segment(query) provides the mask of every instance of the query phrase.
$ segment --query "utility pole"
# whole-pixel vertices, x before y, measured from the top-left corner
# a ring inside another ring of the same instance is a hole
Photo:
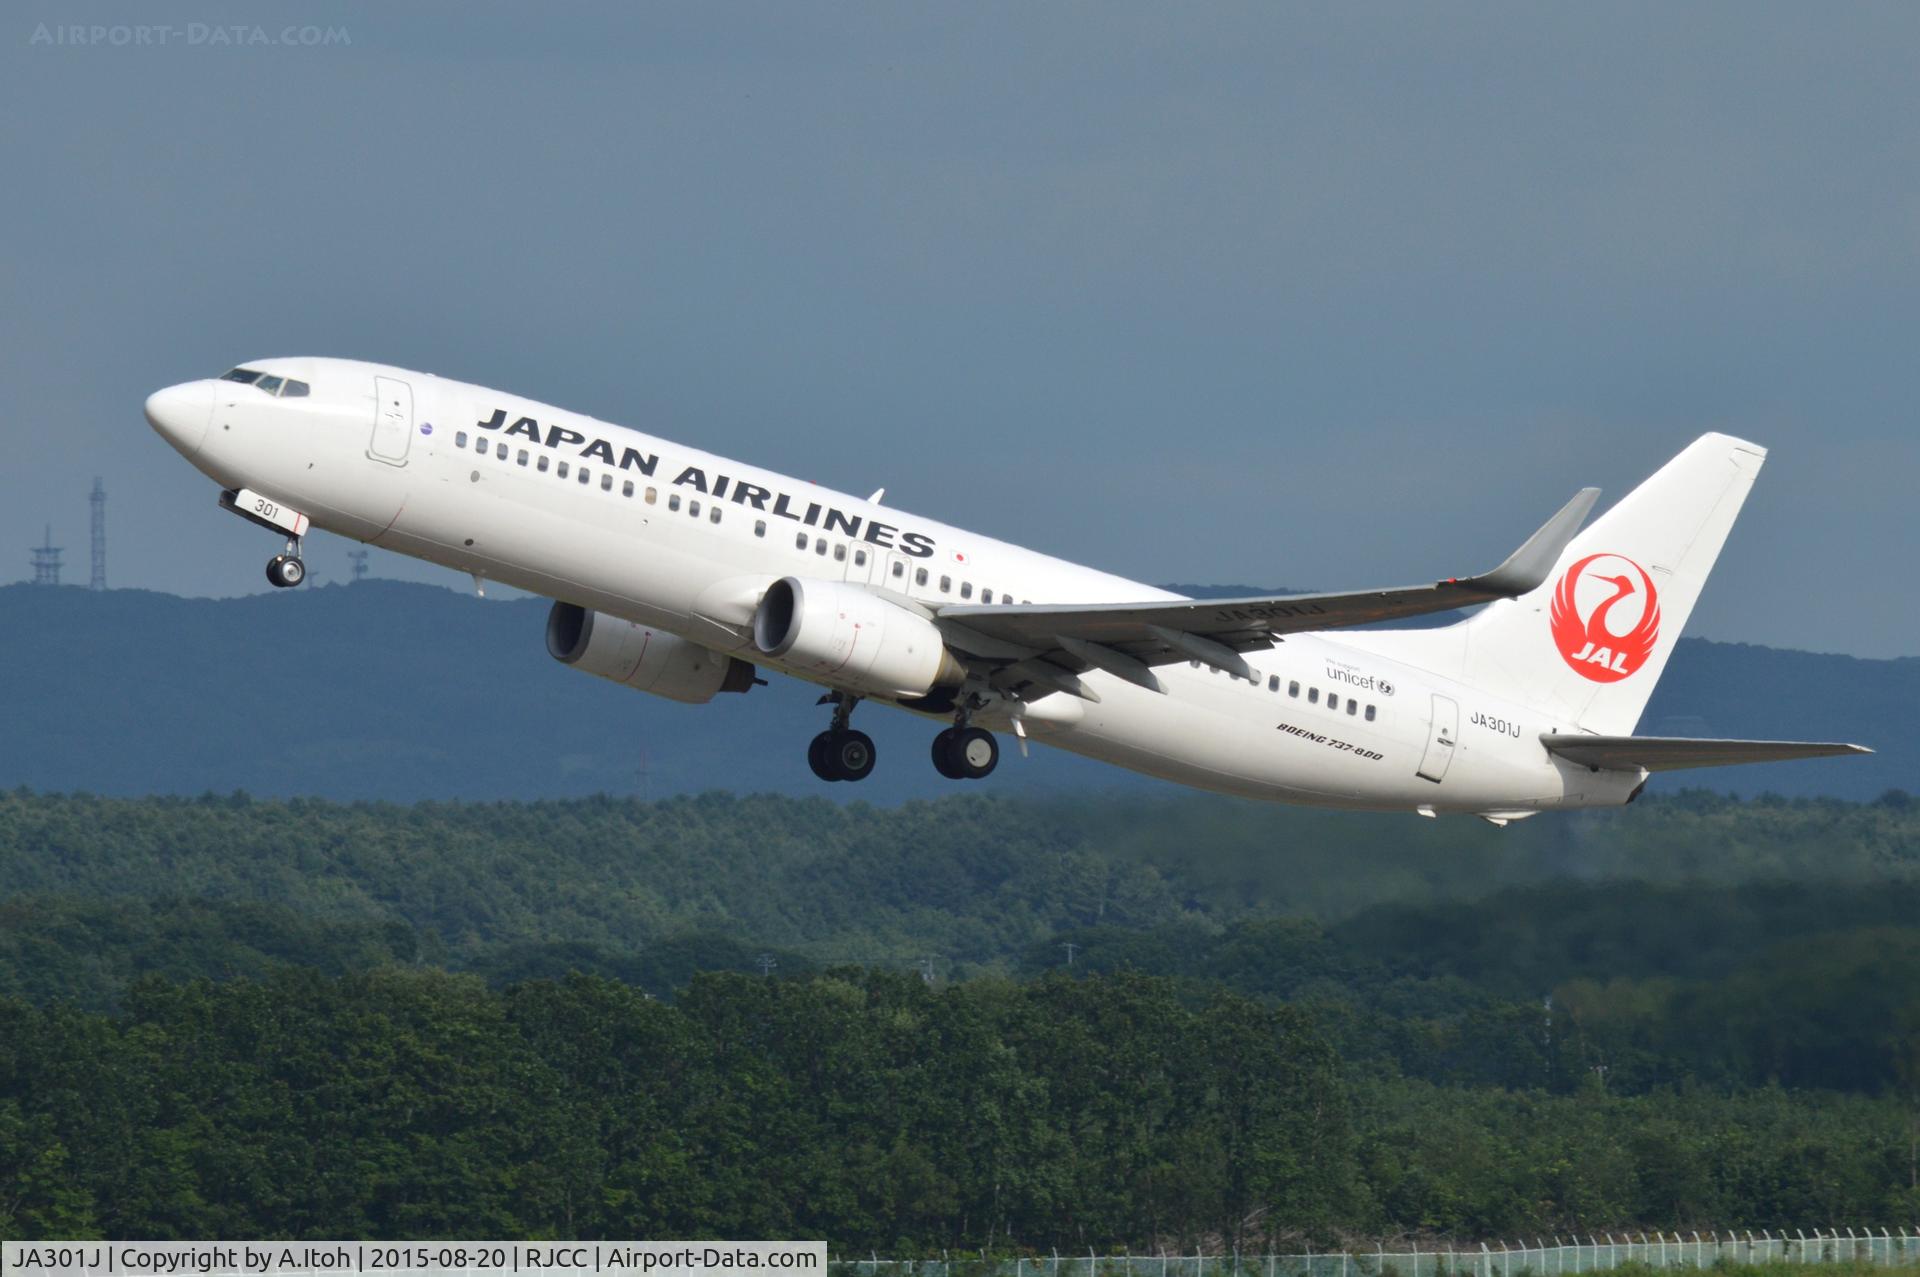
[[[1080,946],[1073,942],[1065,942],[1058,946],[1065,950],[1067,957],[1067,965],[1071,968],[1074,964],[1075,955],[1077,950]]]
[[[771,954],[761,953],[757,960],[757,964],[763,977],[770,976],[771,972],[778,967],[777,961]]]
[[[90,496],[91,566],[89,589],[101,592],[107,588],[106,563],[106,495],[103,480],[95,476]]]
[[[357,583],[365,578],[368,573],[367,562],[369,553],[365,548],[348,551],[347,556],[352,563],[351,574],[352,581]]]

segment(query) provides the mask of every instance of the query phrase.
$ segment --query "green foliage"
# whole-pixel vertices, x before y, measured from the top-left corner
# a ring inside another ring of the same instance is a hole
[[[1204,798],[1074,805],[962,797],[887,810],[767,797],[400,807],[223,798],[133,801],[12,793],[0,803],[0,1232],[10,1236],[811,1236],[880,1251],[1226,1245],[1414,1231],[1468,1237],[1630,1227],[1842,1225],[1912,1217],[1920,1087],[1920,810],[1899,795],[1873,804],[1725,800],[1702,793],[1514,828],[1292,812]],[[930,953],[943,982],[929,986],[904,968]]]
[[[1262,1207],[1324,1230],[1350,1215],[1357,1192],[1338,1060],[1296,1013],[1223,995],[1198,1010],[1182,1006],[1166,983],[1129,975],[1092,982],[983,980],[936,989],[911,976],[842,971],[796,980],[701,975],[672,1007],[605,979],[577,976],[493,991],[468,976],[390,970],[337,979],[288,970],[260,982],[138,983],[118,1019],[0,1001],[0,1201],[15,1202],[8,1235],[41,1237],[97,1229],[113,1236],[828,1236],[847,1246],[924,1247],[1234,1235],[1259,1239]],[[1116,1052],[1102,1049],[1115,1033],[1138,1035]]]

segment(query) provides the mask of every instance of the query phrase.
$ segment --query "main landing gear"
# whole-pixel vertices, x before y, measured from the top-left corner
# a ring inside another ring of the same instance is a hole
[[[850,715],[860,698],[846,693],[830,693],[819,702],[835,706],[831,727],[813,738],[808,747],[809,768],[823,781],[860,781],[872,773],[878,756],[871,737],[850,727]],[[976,780],[988,776],[997,766],[1000,751],[993,733],[970,725],[971,705],[957,711],[955,725],[936,734],[932,747],[932,759],[937,772],[952,780]]]
[[[932,743],[932,759],[936,770],[949,779],[962,780],[977,780],[985,777],[996,768],[1000,750],[993,734],[983,729],[970,726],[957,726],[938,733]]]
[[[954,726],[937,734],[932,743],[931,754],[935,768],[944,777],[957,780],[979,780],[990,774],[996,768],[999,757],[999,748],[993,733],[970,725],[970,715],[983,701],[970,697],[957,709]]]
[[[833,703],[835,707],[832,725],[813,739],[808,748],[808,762],[815,775],[824,781],[860,781],[871,773],[878,758],[871,737],[849,726],[850,715],[859,698],[840,692],[822,699],[824,703]]]

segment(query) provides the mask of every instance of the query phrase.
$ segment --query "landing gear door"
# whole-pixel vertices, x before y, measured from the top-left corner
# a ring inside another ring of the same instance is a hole
[[[411,439],[413,410],[410,384],[404,381],[376,375],[374,417],[368,456],[375,460],[396,466],[405,466]]]
[[[1449,769],[1456,748],[1458,721],[1458,707],[1456,701],[1438,694],[1432,696],[1432,715],[1429,739],[1417,773],[1420,778],[1436,783],[1441,782]]]

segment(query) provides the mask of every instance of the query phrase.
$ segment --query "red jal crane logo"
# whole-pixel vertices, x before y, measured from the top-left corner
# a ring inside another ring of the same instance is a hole
[[[1555,646],[1572,669],[1587,679],[1602,683],[1614,683],[1638,671],[1650,655],[1658,639],[1660,616],[1657,593],[1649,574],[1637,563],[1620,555],[1604,553],[1587,556],[1572,565],[1561,579],[1551,604],[1550,623]],[[1627,602],[1638,595],[1637,618],[1624,633],[1615,633],[1614,624],[1624,622],[1635,609]],[[1586,599],[1591,607],[1582,619],[1580,601]],[[1620,622],[1612,620],[1615,610],[1621,610]]]

